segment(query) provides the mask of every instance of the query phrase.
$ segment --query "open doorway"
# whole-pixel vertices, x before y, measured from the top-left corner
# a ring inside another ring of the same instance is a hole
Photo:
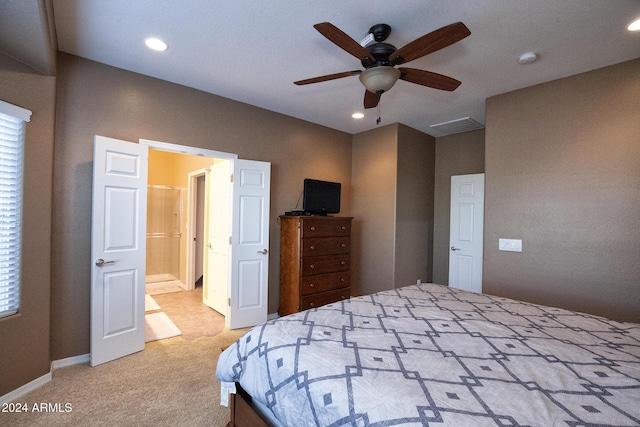
[[[91,246],[92,269],[91,278],[91,365],[95,366],[144,349],[145,335],[145,278],[146,242],[146,218],[148,154],[151,149],[227,159],[232,173],[227,182],[231,196],[228,205],[230,220],[230,233],[227,240],[229,248],[229,273],[226,279],[228,294],[225,328],[234,329],[257,325],[267,320],[269,244],[270,163],[251,160],[238,159],[236,155],[197,148],[140,139],[138,144],[97,135],[94,139],[94,153]]]
[[[197,155],[149,149],[147,200],[147,244],[145,298],[149,303],[145,308],[148,316],[164,312],[186,338],[218,334],[225,325],[224,310],[212,311],[203,294],[205,240],[205,230],[214,227],[208,223],[210,216],[206,214],[213,190],[207,194],[209,171],[222,162],[227,164],[229,160]],[[208,285],[217,287],[226,292],[226,277],[220,275],[217,281],[208,280]],[[226,204],[220,211],[229,212],[229,200]]]
[[[190,238],[186,243],[186,257],[185,261],[186,275],[185,290],[191,290],[203,286],[205,270],[205,254],[207,242],[207,238],[206,233],[209,227],[208,218],[211,218],[207,211],[210,196],[207,182],[213,165],[221,163],[221,160],[213,158],[210,165],[208,167],[192,171],[188,175],[186,210],[186,225],[185,232]],[[227,206],[230,201],[226,200]]]
[[[206,182],[205,204],[214,208],[204,215],[209,218],[219,216],[213,220],[205,221],[205,256],[203,260],[204,275],[203,295],[207,295],[207,277],[213,277],[206,272],[208,268],[216,274],[226,269],[214,282],[226,284],[226,288],[214,287],[208,288],[224,290],[223,308],[218,311],[225,313],[225,327],[233,329],[256,325],[265,321],[267,317],[268,289],[270,185],[271,164],[261,161],[238,159],[237,155],[194,147],[140,139],[140,145],[148,147],[149,152],[154,150],[193,155],[219,161],[205,169],[209,171]],[[174,169],[161,172],[184,176],[188,171],[180,172]],[[226,193],[215,203],[209,203],[213,197],[217,197],[224,189]],[[193,269],[185,268],[185,273],[193,274]],[[207,232],[207,223],[211,226]]]

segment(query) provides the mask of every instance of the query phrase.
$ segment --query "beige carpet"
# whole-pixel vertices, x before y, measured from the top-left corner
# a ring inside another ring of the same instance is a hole
[[[225,329],[216,337],[204,337],[192,340],[184,340],[178,337],[147,344],[144,351],[93,368],[86,365],[77,365],[58,369],[53,372],[53,381],[18,399],[29,408],[42,403],[60,404],[61,408],[69,407],[69,412],[54,412],[0,413],[0,425],[16,427],[97,426],[179,426],[183,427],[200,426],[222,427],[229,421],[229,409],[220,405],[220,383],[215,380],[215,367],[222,348],[232,344],[246,329],[233,331]]]
[[[157,312],[159,313],[145,314],[145,342],[150,342],[174,337],[182,334],[178,328],[164,312]]]

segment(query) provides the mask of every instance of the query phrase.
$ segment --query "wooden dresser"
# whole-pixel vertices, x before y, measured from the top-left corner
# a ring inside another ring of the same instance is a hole
[[[350,281],[351,217],[313,216],[280,216],[281,229],[280,238],[280,303],[278,314],[282,316],[331,303],[350,297]]]

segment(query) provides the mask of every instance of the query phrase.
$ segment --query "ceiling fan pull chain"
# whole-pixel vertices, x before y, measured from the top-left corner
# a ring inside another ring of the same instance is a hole
[[[380,112],[381,106],[381,102],[379,102],[377,106],[377,116],[378,116],[376,121],[376,125],[379,125],[381,122],[381,116]]]

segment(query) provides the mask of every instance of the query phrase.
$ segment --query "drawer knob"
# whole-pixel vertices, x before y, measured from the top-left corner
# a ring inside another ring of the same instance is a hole
[[[315,284],[314,283],[310,283],[309,286],[310,288],[314,288],[315,286]]]
[[[345,278],[343,277],[339,279],[341,280],[340,281],[343,283],[345,282]]]
[[[346,246],[345,242],[344,244],[343,242],[341,245],[342,248],[345,248]]]
[[[346,230],[346,226],[342,226],[341,229],[342,230]]]
[[[311,245],[310,248],[311,250],[315,250],[315,246],[313,245]]]
[[[310,264],[309,267],[309,268],[314,269],[315,268],[314,264]]]
[[[345,261],[341,261],[341,265],[345,265],[347,263]]]
[[[311,226],[310,229],[311,231],[315,231],[316,227],[315,229],[315,226]]]
[[[309,305],[311,307],[315,307],[315,303],[314,302],[310,302]]]

